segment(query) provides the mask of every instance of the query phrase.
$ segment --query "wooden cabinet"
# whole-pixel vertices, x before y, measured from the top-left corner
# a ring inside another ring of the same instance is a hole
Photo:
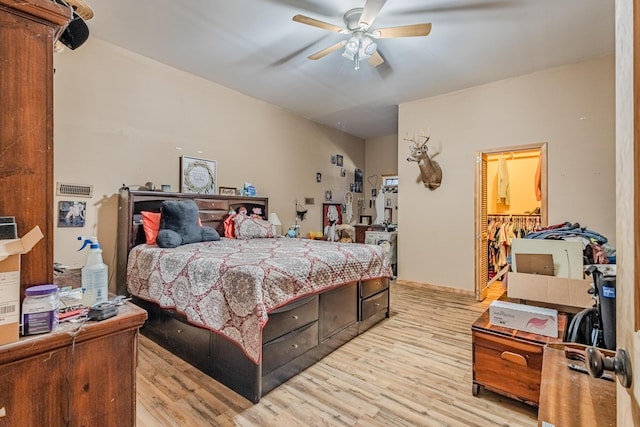
[[[53,198],[53,42],[71,19],[71,9],[49,0],[0,0],[0,97],[1,101],[0,118],[0,216],[15,216],[19,235],[23,235],[35,226],[39,226],[46,237],[29,253],[21,257],[21,299],[26,287],[34,284],[51,283],[53,279],[53,221],[54,217]]]
[[[90,321],[82,325],[65,323],[49,334],[24,337],[17,342],[0,347],[0,404],[4,414],[0,419],[0,426],[134,426],[136,419],[136,378],[138,330],[147,317],[146,312],[132,304],[120,306],[118,316],[99,322]]]
[[[474,395],[478,395],[481,386],[493,391],[535,406],[539,403],[543,354],[543,349],[547,344],[563,342],[567,321],[567,316],[560,312],[558,316],[558,338],[553,338],[489,324],[489,310],[486,310],[472,326],[473,358],[473,382],[472,391]]]

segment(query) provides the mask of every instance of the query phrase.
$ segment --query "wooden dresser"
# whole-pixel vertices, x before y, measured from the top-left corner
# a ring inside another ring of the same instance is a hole
[[[117,316],[100,322],[88,321],[83,325],[64,323],[50,333],[25,337],[14,343],[0,346],[0,418],[0,426],[134,426],[136,421],[136,379],[138,330],[147,318],[147,312],[132,304],[126,304],[119,307]]]
[[[539,405],[543,354],[543,348],[549,343],[562,343],[567,324],[567,315],[562,313],[558,313],[558,338],[553,338],[489,324],[489,310],[486,310],[472,326],[473,360],[473,384],[472,389],[473,395],[477,396],[482,387],[535,406]]]
[[[54,216],[53,193],[55,187],[53,176],[53,42],[71,19],[71,8],[49,0],[0,0],[0,80],[0,154],[0,216],[15,216],[19,236],[23,235],[38,224],[46,238],[37,244],[31,252],[22,256],[21,283],[20,295],[22,299],[25,287],[36,284],[51,283],[53,279],[53,222]]]

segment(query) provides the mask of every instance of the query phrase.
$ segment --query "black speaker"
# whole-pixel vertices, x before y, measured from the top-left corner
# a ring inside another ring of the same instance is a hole
[[[74,50],[83,44],[89,38],[89,28],[82,18],[74,12],[73,14],[73,18],[59,38],[59,41],[71,49]]]

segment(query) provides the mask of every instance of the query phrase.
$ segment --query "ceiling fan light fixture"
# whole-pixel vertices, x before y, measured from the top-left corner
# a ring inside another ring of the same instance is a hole
[[[377,49],[377,44],[369,37],[366,36],[362,38],[359,51],[359,57],[364,60],[370,58],[374,54]]]
[[[352,36],[346,44],[342,56],[350,60],[354,60],[354,58],[360,47],[360,39],[356,36]]]

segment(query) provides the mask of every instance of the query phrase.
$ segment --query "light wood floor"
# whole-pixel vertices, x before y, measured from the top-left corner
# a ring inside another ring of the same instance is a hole
[[[390,317],[263,397],[258,404],[253,404],[159,347],[142,335],[140,340],[137,382],[137,427],[180,426],[494,426],[537,426],[536,409],[485,390],[476,398],[471,394],[472,372],[471,325],[487,307],[489,302],[478,303],[471,297],[441,290],[428,289],[415,284],[392,283],[391,292],[392,313]],[[490,294],[495,297],[499,283]]]

